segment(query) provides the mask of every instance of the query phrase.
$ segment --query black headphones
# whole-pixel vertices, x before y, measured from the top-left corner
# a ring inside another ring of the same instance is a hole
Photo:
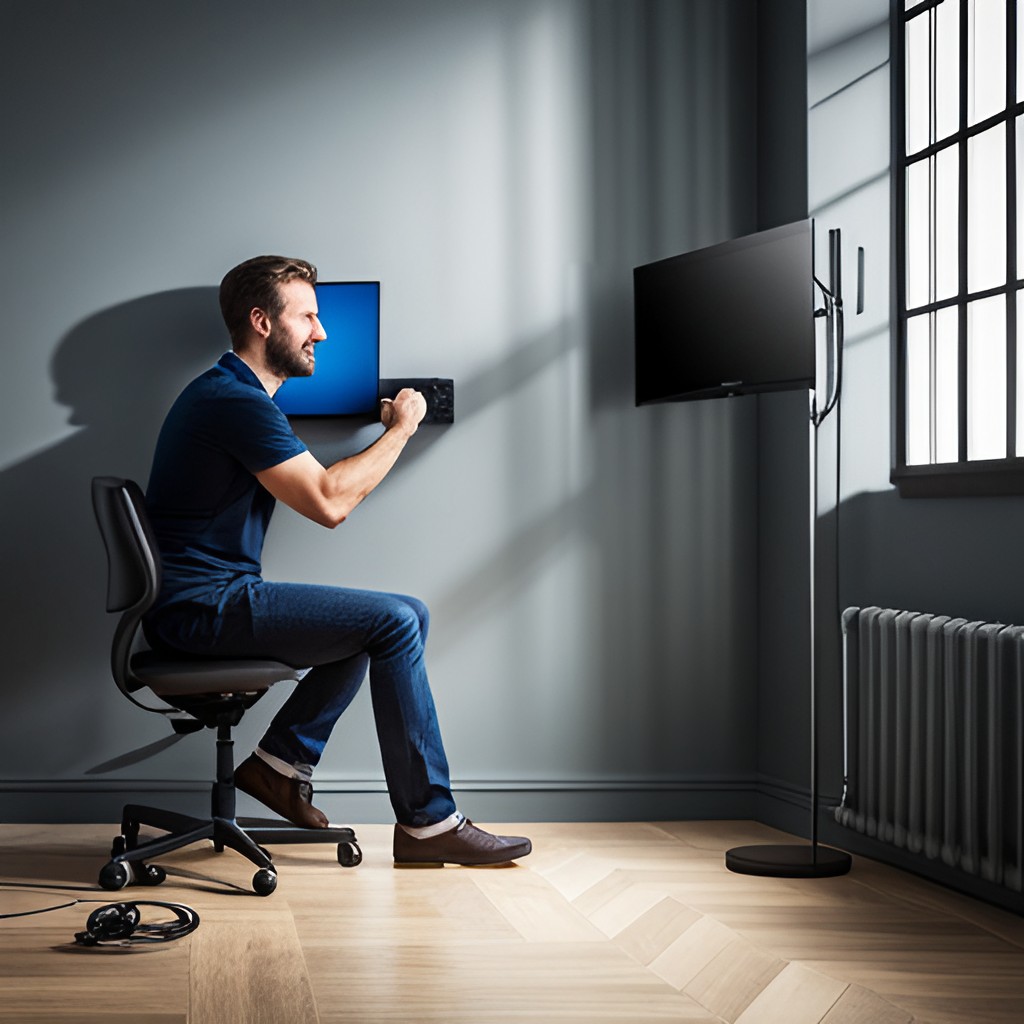
[[[107,944],[125,946],[171,941],[188,935],[198,927],[200,919],[197,913],[191,908],[181,904],[158,902],[125,902],[105,905],[92,912],[87,920],[86,931],[75,933],[75,942],[80,945],[94,946]],[[175,920],[148,924],[141,924],[140,907],[160,907],[174,911]]]

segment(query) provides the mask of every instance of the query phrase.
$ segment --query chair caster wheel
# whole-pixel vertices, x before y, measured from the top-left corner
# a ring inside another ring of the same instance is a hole
[[[347,868],[358,866],[362,859],[361,849],[356,842],[344,842],[338,844],[337,851],[337,858],[340,865]]]
[[[145,865],[141,864],[137,866],[142,870],[137,873],[137,880],[139,884],[149,886],[158,886],[166,880],[166,871],[158,865],[153,864]]]
[[[133,873],[129,865],[125,863],[111,861],[101,869],[98,881],[102,888],[109,891],[116,891],[125,887],[132,879]]]
[[[253,877],[252,884],[254,892],[260,896],[268,896],[274,892],[277,886],[277,876],[275,872],[266,868],[262,868]]]

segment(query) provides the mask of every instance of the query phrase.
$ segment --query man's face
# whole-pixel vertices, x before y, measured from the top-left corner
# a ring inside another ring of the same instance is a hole
[[[278,286],[279,293],[285,304],[282,313],[271,321],[271,329],[265,344],[266,362],[269,370],[283,379],[312,375],[315,367],[315,344],[325,339],[326,334],[318,318],[318,309],[314,287],[302,279],[295,279]]]

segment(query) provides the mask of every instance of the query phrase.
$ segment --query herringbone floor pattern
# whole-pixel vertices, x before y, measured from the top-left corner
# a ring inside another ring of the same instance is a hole
[[[358,1022],[622,1022],[707,1021],[740,1024],[1015,1024],[1024,1019],[1024,920],[861,858],[844,878],[820,880],[761,879],[730,874],[722,855],[730,846],[785,840],[779,833],[745,822],[541,824],[508,828],[532,835],[535,853],[512,869],[395,871],[390,862],[390,828],[358,826],[365,862],[351,871],[336,865],[331,847],[279,848],[280,887],[268,900],[246,895],[252,871],[239,857],[196,848],[164,859],[170,877],[159,889],[128,889],[121,893],[0,891],[0,913],[82,899],[178,900],[198,909],[203,922],[193,937],[145,951],[83,951],[68,942],[93,908],[85,903],[43,915],[0,921],[0,1021],[156,1024]],[[109,826],[0,826],[0,874],[7,879],[90,885],[109,848]]]

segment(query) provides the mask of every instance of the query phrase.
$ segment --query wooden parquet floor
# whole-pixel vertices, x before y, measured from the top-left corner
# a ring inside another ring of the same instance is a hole
[[[276,894],[264,899],[249,894],[250,865],[232,853],[217,855],[206,845],[164,858],[169,877],[159,889],[133,888],[114,893],[61,890],[58,886],[92,886],[114,831],[108,826],[0,826],[0,878],[54,884],[50,891],[0,889],[0,913],[13,913],[72,900],[154,899],[187,903],[201,915],[200,929],[182,941],[134,950],[84,950],[70,941],[95,905],[83,903],[45,914],[0,920],[0,1022],[105,1024],[297,1024],[392,1021],[407,1024],[706,1021],[738,1024],[1017,1024],[1024,1020],[1024,920],[863,858],[843,879],[765,880],[727,872],[722,855],[730,846],[789,840],[773,830],[748,822],[508,825],[534,840],[534,854],[512,868],[395,871],[391,863],[389,826],[356,827],[365,858],[357,869],[341,869],[328,845],[276,849],[280,881]]]

